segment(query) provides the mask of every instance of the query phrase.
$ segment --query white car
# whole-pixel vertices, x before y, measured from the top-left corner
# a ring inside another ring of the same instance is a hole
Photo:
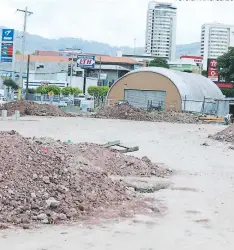
[[[2,105],[6,103],[7,102],[5,97],[0,96],[0,105]]]

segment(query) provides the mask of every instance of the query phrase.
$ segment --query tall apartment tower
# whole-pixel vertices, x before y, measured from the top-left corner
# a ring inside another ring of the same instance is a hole
[[[218,23],[209,23],[207,24],[203,24],[201,30],[201,44],[200,51],[201,55],[203,58],[203,69],[206,70],[207,68],[207,60],[208,58],[215,59],[228,51],[228,48],[234,46],[234,25],[226,25]]]
[[[145,52],[148,54],[152,54],[153,56],[166,58],[170,60],[174,60],[176,51],[176,24],[177,8],[170,3],[163,3],[152,1],[148,4],[147,20],[146,35],[146,39]]]

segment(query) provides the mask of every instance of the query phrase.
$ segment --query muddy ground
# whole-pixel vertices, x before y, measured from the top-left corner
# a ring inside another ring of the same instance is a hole
[[[36,136],[40,137],[49,136],[66,141],[80,142],[85,141],[100,143],[105,143],[112,140],[119,140],[131,146],[139,145],[140,151],[133,153],[138,156],[147,156],[155,162],[164,163],[167,167],[177,170],[177,174],[170,178],[172,185],[153,194],[160,206],[167,206],[167,210],[161,209],[162,213],[158,217],[140,216],[131,219],[110,221],[106,222],[96,220],[87,225],[81,222],[73,225],[61,226],[51,226],[30,230],[0,230],[0,249],[9,250],[63,250],[90,249],[101,250],[106,249],[117,250],[121,249],[140,250],[165,249],[163,250],[180,249],[196,250],[201,249],[226,250],[233,249],[234,243],[233,233],[234,229],[233,197],[234,189],[234,150],[228,149],[228,144],[208,139],[208,135],[223,130],[224,126],[212,125],[178,124],[107,120],[76,118],[44,118],[26,117],[19,121],[0,121],[0,130],[16,130],[25,136]],[[207,146],[201,145],[206,142]]]

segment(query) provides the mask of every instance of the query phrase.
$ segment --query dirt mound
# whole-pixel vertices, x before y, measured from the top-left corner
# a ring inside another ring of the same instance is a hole
[[[0,110],[7,110],[9,116],[10,116],[14,114],[16,110],[19,110],[21,115],[24,116],[24,115],[37,116],[51,116],[64,117],[68,117],[75,116],[67,113],[66,113],[57,107],[58,106],[47,104],[39,104],[35,102],[31,101],[15,101],[17,102],[12,102],[6,103],[0,107]]]
[[[88,164],[94,165],[99,168],[106,172],[110,175],[127,176],[150,176],[165,177],[171,174],[171,171],[156,164],[151,162],[146,156],[142,157],[141,159],[133,156],[122,153],[115,149],[109,148],[104,148],[102,145],[90,143],[84,143],[72,144],[64,143],[59,140],[54,140],[51,138],[44,137],[46,138],[33,138],[28,140],[34,140],[36,143],[47,146],[59,147],[63,146],[66,150],[66,151],[78,156],[86,160]]]
[[[123,119],[127,120],[144,121],[166,122],[175,123],[199,123],[199,119],[198,116],[188,113],[183,113],[171,111],[167,112],[162,112],[154,111],[150,113],[146,111],[132,106],[127,104],[114,104],[116,105],[107,106],[97,111],[97,113],[92,116],[96,118],[113,119]]]
[[[164,177],[170,174],[170,172],[168,169],[160,167],[157,164],[153,163],[146,157],[139,158],[121,153],[114,149],[106,148],[96,144],[86,143],[80,143],[82,144],[75,145],[74,148],[80,155],[87,159],[93,164],[100,167],[110,175],[127,176],[151,176]]]
[[[232,125],[228,127],[220,132],[219,132],[214,135],[211,135],[208,137],[216,140],[229,142],[234,143],[234,124],[232,124]]]
[[[94,116],[96,118],[116,119],[122,119],[140,121],[153,121],[153,119],[151,115],[147,112],[141,109],[131,106],[127,104],[114,104],[116,105],[107,106],[99,110],[98,111]]]
[[[152,112],[153,120],[157,122],[162,122],[179,123],[188,124],[201,123],[201,121],[199,121],[199,117],[198,116],[191,113],[184,113],[172,111],[167,111],[169,112]]]
[[[86,159],[80,156],[76,156],[70,152],[61,144],[56,147],[46,146],[31,139],[24,138],[14,131],[0,133],[0,143],[1,147],[0,156],[0,223],[7,223],[17,225],[27,225],[34,222],[38,222],[47,224],[62,221],[74,220],[100,214],[107,216],[109,210],[113,209],[109,216],[121,211],[127,213],[132,212],[134,208],[142,205],[141,209],[147,208],[146,204],[141,203],[136,199],[135,194],[119,181],[112,181],[102,169],[93,165]],[[116,208],[121,206],[125,210],[120,210],[113,212]]]

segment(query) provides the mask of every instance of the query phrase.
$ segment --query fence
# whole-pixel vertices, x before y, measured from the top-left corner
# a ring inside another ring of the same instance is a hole
[[[223,116],[229,113],[229,104],[231,101],[232,100],[224,99],[214,99],[206,97],[205,96],[203,100],[197,100],[187,99],[185,95],[184,101],[183,99],[182,104],[182,111],[185,112],[192,112],[204,114],[211,115]]]

